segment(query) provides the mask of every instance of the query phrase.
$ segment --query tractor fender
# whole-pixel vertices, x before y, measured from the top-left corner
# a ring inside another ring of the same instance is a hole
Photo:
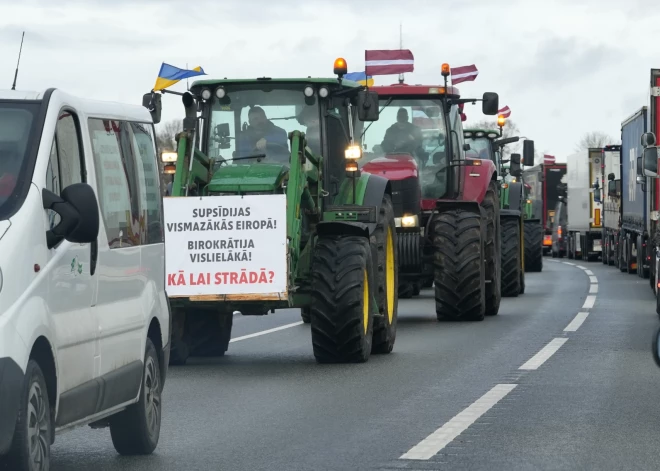
[[[350,235],[369,238],[370,234],[369,227],[373,225],[375,230],[375,224],[368,224],[359,222],[341,221],[324,221],[318,223],[316,227],[316,231],[319,236],[345,236]]]
[[[361,199],[361,204],[365,206],[375,206],[377,209],[377,214],[379,213],[383,198],[385,194],[391,195],[391,184],[388,179],[377,175],[369,174],[369,176],[364,193]],[[358,195],[358,202],[360,199],[360,195]]]
[[[470,159],[465,159],[465,165],[461,166],[461,172],[463,173],[462,180],[464,182],[461,200],[472,201],[480,204],[483,200],[490,184],[496,171],[494,163],[490,160],[480,159],[480,165],[469,165]]]
[[[520,210],[508,209],[501,209],[500,212],[500,218],[514,218],[519,219],[522,217],[522,213]]]
[[[516,210],[520,211],[522,209],[523,197],[523,184],[519,182],[513,182],[508,184],[508,190],[509,188],[508,197],[508,208],[504,209]]]
[[[524,219],[524,223],[539,223],[542,221],[539,219]]]

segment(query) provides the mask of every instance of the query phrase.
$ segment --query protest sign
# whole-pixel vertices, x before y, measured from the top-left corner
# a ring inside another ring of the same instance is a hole
[[[229,195],[204,197],[164,197],[166,276],[166,288],[169,296],[234,295],[287,293],[287,262],[286,195],[255,195],[237,196]]]

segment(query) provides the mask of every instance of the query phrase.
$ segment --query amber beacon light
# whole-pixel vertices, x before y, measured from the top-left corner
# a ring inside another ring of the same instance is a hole
[[[345,75],[347,72],[347,66],[346,61],[342,58],[337,58],[334,62],[334,74],[341,76]]]
[[[446,77],[450,75],[450,68],[449,64],[445,63],[443,63],[441,67],[441,73],[443,77]]]

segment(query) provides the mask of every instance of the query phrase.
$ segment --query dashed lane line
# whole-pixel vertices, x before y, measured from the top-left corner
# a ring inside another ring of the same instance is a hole
[[[596,300],[596,296],[594,295],[588,295],[582,307],[582,309],[589,309],[593,308]]]
[[[598,284],[596,283],[592,283],[594,284],[590,284],[590,288],[589,292],[590,294],[594,294],[598,293]]]
[[[520,365],[519,370],[536,370],[551,357],[555,354],[568,339],[566,338],[554,338],[553,340],[540,350],[540,351],[521,366]]]
[[[300,325],[304,323],[303,321],[299,321],[294,323],[288,324],[274,328],[246,335],[240,337],[232,338],[230,341],[230,343],[244,340],[256,337],[283,330],[294,327]]]
[[[575,317],[567,326],[564,330],[566,332],[574,332],[578,330],[578,329],[584,322],[588,316],[590,312],[579,312]]]

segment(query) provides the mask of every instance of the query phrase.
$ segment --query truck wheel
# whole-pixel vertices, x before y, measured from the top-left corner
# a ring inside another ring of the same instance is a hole
[[[501,300],[501,283],[500,278],[501,270],[500,266],[501,260],[501,236],[499,228],[500,222],[500,206],[499,195],[496,182],[491,181],[485,196],[483,200],[482,205],[486,212],[486,239],[484,243],[486,272],[485,277],[491,281],[486,285],[485,298],[486,299],[485,312],[487,316],[497,315],[499,311]]]
[[[452,210],[439,214],[434,220],[434,230],[433,239],[434,249],[435,297],[437,319],[469,320],[480,321],[485,317],[485,267],[483,259],[484,249],[481,218],[479,214],[462,210]]]
[[[301,317],[303,322],[307,324],[309,324],[311,321],[310,311],[309,307],[304,307],[306,308],[301,308]]]
[[[180,308],[173,308],[172,321],[171,344],[169,365],[185,365],[190,355],[190,350],[188,344],[184,341],[185,329],[186,314],[184,310]]]
[[[433,287],[433,279],[431,278],[429,279],[425,279],[422,284],[422,288],[426,289],[429,288]]]
[[[520,290],[519,294],[524,294],[525,290],[525,270],[520,270]]]
[[[378,284],[375,288],[376,299],[380,315],[374,318],[373,332],[372,353],[386,354],[391,352],[395,343],[398,312],[398,262],[397,235],[393,209],[390,196],[384,195],[381,206],[377,225],[371,237],[371,244],[376,247],[378,256],[377,265],[377,278]],[[412,283],[412,295],[419,295],[419,289],[415,290],[416,283]]]
[[[515,218],[506,218],[501,221],[502,233],[502,237],[501,288],[503,297],[517,297],[520,293],[520,279],[521,264],[520,255],[520,221]]]
[[[417,282],[413,283],[413,296],[419,296],[421,292],[422,287],[421,286],[421,282]]]
[[[414,291],[413,284],[409,282],[402,282],[404,283],[400,283],[397,290],[398,294],[398,298],[403,299],[409,299],[413,297]]]
[[[0,456],[0,468],[4,469],[19,471],[48,470],[50,463],[50,447],[52,440],[53,426],[51,422],[52,416],[47,387],[43,373],[38,363],[31,359],[28,363],[24,377],[20,404],[11,447],[6,456]],[[2,464],[8,467],[3,468]]]
[[[160,367],[156,350],[151,340],[147,337],[144,361],[143,379],[138,402],[130,406],[121,412],[110,418],[110,431],[113,444],[117,452],[122,455],[144,455],[151,454],[158,445],[161,423],[161,404],[162,385]]]
[[[371,352],[373,337],[373,316],[372,311],[375,287],[377,283],[372,264],[371,247],[368,239],[357,236],[333,236],[319,238],[314,251],[312,263],[312,279],[311,330],[314,355],[318,363],[358,363],[367,361]]]
[[[535,223],[524,223],[524,236],[525,266],[524,270],[527,272],[542,272],[543,264],[543,251],[542,247],[543,239],[543,229],[540,223],[533,222]]]
[[[187,326],[186,338],[190,348],[190,355],[201,357],[219,357],[224,355],[228,348],[233,324],[233,313],[228,313],[206,312],[205,311],[190,313],[187,317]]]

